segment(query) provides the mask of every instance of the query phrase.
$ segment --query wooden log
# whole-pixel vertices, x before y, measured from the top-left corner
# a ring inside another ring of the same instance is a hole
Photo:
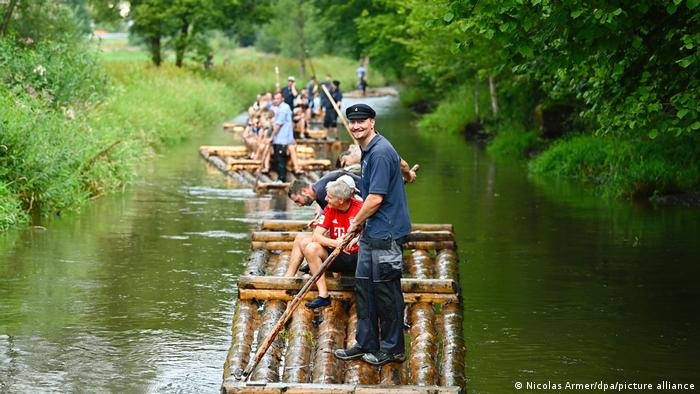
[[[435,277],[443,279],[453,279],[457,283],[459,283],[459,274],[456,251],[452,250],[446,249],[442,250],[437,254],[435,268],[436,273]]]
[[[245,157],[249,155],[248,149],[244,146],[200,146],[200,151],[204,151],[208,153],[209,156],[230,157]]]
[[[265,275],[265,269],[269,255],[268,251],[260,250],[256,251],[252,252],[250,257],[247,263],[245,272],[247,275],[256,276]]]
[[[326,129],[317,129],[315,130],[307,130],[306,133],[310,138],[318,139],[327,138],[328,134],[328,130]]]
[[[379,379],[378,368],[366,363],[361,360],[355,360],[351,361],[345,362],[345,370],[346,370],[344,379],[345,383],[356,384],[375,384]],[[351,348],[357,344],[356,338],[357,320],[356,306],[353,301],[349,314],[349,317],[346,334],[346,348]]]
[[[250,301],[240,301],[237,306],[232,328],[232,345],[229,349],[224,367],[224,379],[232,374],[238,375],[243,371],[249,362],[254,332],[256,326],[258,313],[257,312],[257,305]]]
[[[303,160],[303,159],[298,161],[301,168],[306,170],[315,169],[330,169],[332,164],[330,160],[324,159],[309,159]]]
[[[227,170],[227,166],[224,161],[220,158],[216,156],[212,156],[208,158],[208,162],[213,165],[218,169],[221,171],[225,171]]]
[[[347,315],[341,303],[337,300],[333,300],[332,304],[321,311],[321,317],[322,321],[319,328],[313,367],[313,375],[312,379],[313,383],[324,383],[329,384],[338,383],[342,383],[344,378],[344,362],[336,358],[333,353],[335,349],[343,348],[345,343]]]
[[[442,357],[440,363],[440,373],[439,384],[445,386],[457,386],[466,387],[465,370],[465,357],[466,349],[464,339],[462,335],[462,327],[463,321],[461,304],[456,302],[443,305],[441,318],[439,320],[443,340],[441,349]]]
[[[264,193],[271,190],[285,190],[290,186],[290,182],[278,182],[268,183],[258,182],[255,186],[256,193]],[[290,250],[292,249],[291,245],[283,249],[266,249],[269,250]]]
[[[227,393],[280,394],[444,394],[457,394],[461,392],[460,387],[452,386],[448,387],[436,386],[415,386],[411,385],[393,386],[376,386],[353,384],[310,384],[288,383],[270,383],[262,385],[253,385],[230,378],[223,383],[222,392]]]
[[[380,374],[380,384],[383,385],[395,386],[398,385],[405,385],[407,381],[407,369],[404,363],[390,363],[381,367]]]
[[[298,290],[302,288],[307,279],[301,277],[269,276],[256,276],[244,275],[239,277],[238,289]],[[456,293],[457,285],[453,279],[429,279],[401,278],[402,293],[443,293],[452,294]],[[330,277],[326,278],[327,287],[331,291],[353,291],[355,282],[354,277],[344,276],[340,278],[334,278]]]
[[[302,220],[274,220],[263,220],[261,223],[261,230],[286,231],[298,231],[303,230],[308,221]],[[412,231],[444,231],[453,232],[453,224],[422,224],[414,223],[412,226]]]
[[[411,326],[410,332],[411,340],[411,353],[409,363],[410,383],[417,385],[433,385],[437,383],[436,355],[437,355],[438,334],[435,327],[435,314],[432,305],[427,303],[418,303],[411,306],[409,310]]]
[[[404,244],[403,248],[406,250],[416,249],[417,250],[434,250],[453,249],[457,248],[455,242],[451,241],[441,241],[437,242],[427,241],[417,241],[415,242],[408,242]]]
[[[425,279],[433,277],[433,262],[430,256],[426,251],[422,250],[413,251],[409,260],[409,272],[412,277],[420,279]]]
[[[239,299],[244,300],[250,300],[254,299],[261,300],[275,300],[290,301],[294,296],[287,294],[286,290],[273,290],[251,289],[239,289]],[[457,294],[439,293],[404,293],[404,302],[409,304],[420,302],[435,303],[458,302],[459,299]],[[329,291],[329,293],[334,299],[343,300],[354,300],[354,292],[349,290],[345,291]],[[310,291],[302,298],[305,300],[310,300],[314,298],[318,295],[316,291]]]
[[[271,179],[269,175],[266,174],[260,173],[258,174],[259,180],[259,182],[267,183],[271,183],[273,182],[272,177]]]
[[[252,373],[250,380],[254,381],[277,382],[280,380],[279,369],[284,341],[282,337],[278,336],[271,344],[266,352]],[[285,310],[285,302],[277,300],[268,300],[265,304],[263,313],[261,319],[261,325],[258,332],[257,343],[261,344],[273,329]]]
[[[256,180],[257,180],[255,176],[253,176],[249,171],[239,170],[241,171],[237,171],[240,175],[244,177],[249,184],[255,184]]]
[[[307,233],[309,232],[297,231],[256,231],[251,234],[251,240],[254,241],[268,242],[275,241],[293,241],[298,234],[303,233]],[[454,240],[453,234],[445,231],[436,231],[432,232],[422,231],[416,231],[409,234],[408,238],[408,242],[429,242],[452,241]]]
[[[286,273],[289,264],[290,254],[286,252],[279,255],[278,262],[274,270],[269,271],[270,275],[278,277],[283,277]]]
[[[311,373],[311,358],[315,333],[315,329],[312,321],[314,314],[309,308],[297,308],[293,313],[291,322],[287,330],[288,336],[288,342],[285,357],[285,363],[283,375],[283,381],[295,383],[306,383],[310,381]]]
[[[455,243],[451,241],[442,241],[438,242],[426,241],[419,241],[417,242],[407,242],[404,246],[404,250],[416,249],[417,250],[431,250],[454,249]],[[254,250],[260,249],[269,250],[291,250],[293,246],[293,242],[289,241],[260,242],[256,241],[251,243],[251,248]],[[275,185],[289,185],[279,183]],[[282,186],[278,187],[282,189]]]

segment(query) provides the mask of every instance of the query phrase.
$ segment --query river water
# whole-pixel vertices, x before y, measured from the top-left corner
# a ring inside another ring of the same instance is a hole
[[[603,382],[700,384],[699,366],[700,342],[698,303],[700,294],[700,209],[657,208],[601,199],[578,184],[528,177],[522,162],[495,161],[482,150],[464,142],[459,136],[422,134],[415,129],[415,118],[394,99],[372,99],[371,104],[379,111],[378,127],[409,162],[422,164],[417,183],[407,186],[413,222],[454,224],[459,249],[461,282],[464,299],[464,334],[468,348],[468,391],[475,393],[512,392],[517,383],[541,385],[531,392],[559,392],[557,384]],[[96,200],[81,211],[0,236],[0,392],[217,392],[220,387],[237,288],[236,282],[249,252],[249,234],[260,218],[309,218],[313,210],[293,207],[285,198],[259,197],[206,167],[195,151],[199,144],[230,144],[232,136],[217,128],[199,133],[191,141],[171,149],[147,169],[140,180],[123,192]]]

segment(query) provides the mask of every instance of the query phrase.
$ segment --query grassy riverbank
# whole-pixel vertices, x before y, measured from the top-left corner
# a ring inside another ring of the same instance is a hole
[[[274,89],[274,74],[258,72],[279,65],[283,76],[294,73],[296,61],[239,49],[229,65],[219,65],[206,72],[197,66],[178,68],[167,63],[156,69],[147,61],[129,60],[115,52],[99,55],[75,47],[57,56],[48,48],[43,52],[34,47],[7,44],[1,52],[0,65],[14,64],[0,73],[6,83],[0,90],[0,231],[29,222],[32,214],[49,218],[76,209],[90,200],[121,188],[134,178],[156,153],[188,138],[204,128],[217,127],[225,120],[245,110],[259,92]],[[324,73],[327,69],[348,82],[354,79],[355,62],[347,59],[329,58],[317,60],[316,67]],[[86,65],[78,68],[75,59],[82,59]],[[57,87],[63,87],[64,96],[59,99]]]

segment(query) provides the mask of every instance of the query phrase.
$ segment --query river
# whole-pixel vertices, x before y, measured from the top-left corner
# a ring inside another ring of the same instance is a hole
[[[512,392],[516,384],[540,384],[538,392],[557,384],[602,382],[653,383],[664,381],[698,384],[700,269],[700,210],[675,207],[660,208],[598,198],[593,191],[571,182],[530,178],[522,162],[495,160],[481,149],[466,143],[457,135],[425,135],[416,130],[414,117],[394,99],[374,99],[370,102],[378,111],[378,128],[410,163],[421,163],[418,182],[407,187],[413,222],[455,224],[464,306],[468,391],[474,393]],[[313,210],[296,208],[284,198],[259,197],[206,166],[195,150],[199,144],[231,144],[231,135],[218,129],[206,130],[157,158],[127,190],[95,201],[78,212],[0,235],[0,392],[217,392],[220,386],[237,289],[235,284],[249,252],[250,232],[260,218],[309,218]]]

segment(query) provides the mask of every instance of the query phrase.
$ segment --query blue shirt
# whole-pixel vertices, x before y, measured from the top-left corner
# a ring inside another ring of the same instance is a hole
[[[280,128],[272,143],[282,145],[290,145],[293,141],[292,111],[288,104],[282,102],[277,108],[275,112],[275,124],[280,125]]]
[[[365,200],[369,194],[383,195],[383,200],[378,210],[365,222],[364,236],[383,239],[390,238],[395,240],[410,234],[411,226],[405,189],[400,166],[400,157],[388,140],[377,133],[367,146],[362,149],[362,195]]]

